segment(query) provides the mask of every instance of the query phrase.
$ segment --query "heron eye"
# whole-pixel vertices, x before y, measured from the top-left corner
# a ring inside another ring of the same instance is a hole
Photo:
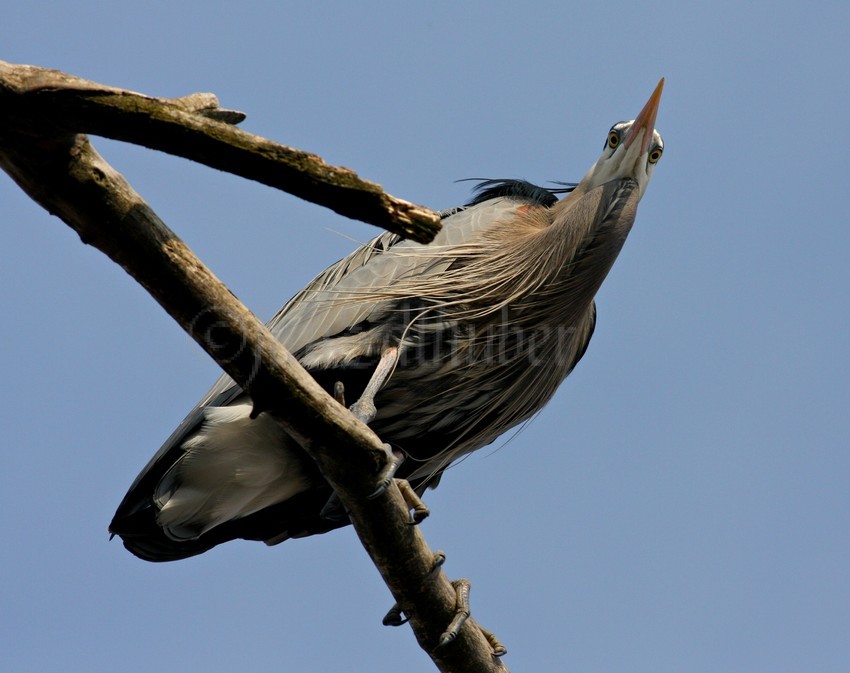
[[[621,137],[619,132],[615,130],[611,130],[609,133],[607,143],[607,147],[614,149],[620,144]]]
[[[656,147],[649,153],[648,158],[649,163],[653,164],[657,163],[660,159],[663,151],[661,147]]]

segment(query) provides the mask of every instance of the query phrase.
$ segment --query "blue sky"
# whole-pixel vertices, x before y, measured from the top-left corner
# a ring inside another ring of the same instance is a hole
[[[588,354],[548,407],[518,435],[498,441],[451,470],[427,499],[433,513],[422,529],[433,548],[446,550],[449,577],[471,577],[473,614],[508,646],[507,665],[514,671],[746,673],[850,670],[850,437],[848,224],[848,7],[838,2],[591,3],[298,3],[17,3],[3,8],[0,59],[52,67],[101,82],[165,97],[212,90],[226,106],[249,113],[243,128],[353,168],[394,195],[441,209],[466,200],[470,177],[523,177],[533,181],[578,180],[597,157],[611,123],[635,117],[661,75],[668,78],[657,123],[666,147],[627,244],[598,298],[599,320]],[[272,547],[237,541],[181,563],[142,563],[106,537],[106,525],[133,477],[217,376],[216,366],[124,272],[27,199],[9,179],[0,174],[0,295],[4,337],[0,423],[5,432],[0,496],[0,670],[18,673],[115,671],[432,671],[408,629],[382,628],[380,619],[393,600],[350,529]],[[251,309],[266,320],[309,279],[377,231],[259,185],[146,150],[95,138],[95,146]]]

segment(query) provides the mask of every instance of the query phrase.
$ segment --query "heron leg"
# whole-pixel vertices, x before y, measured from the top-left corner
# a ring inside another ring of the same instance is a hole
[[[399,348],[395,346],[385,348],[382,352],[380,360],[367,385],[359,399],[349,407],[350,412],[365,424],[369,424],[375,418],[377,411],[373,399],[392,373],[399,359]]]
[[[363,422],[368,424],[375,416],[374,396],[383,384],[397,361],[398,349],[394,347],[386,350],[372,378],[358,401],[350,407],[350,411]],[[395,474],[404,459],[402,452],[394,451],[389,444],[383,444],[388,456],[388,462],[378,477],[378,488],[367,497],[373,499],[384,493],[394,479]],[[418,524],[431,513],[420,499],[406,480],[396,480],[409,509],[412,513],[412,523]],[[329,520],[340,521],[347,519],[348,515],[336,493],[332,493],[320,513],[321,517]],[[334,386],[333,394],[335,401],[345,406],[345,393],[344,384],[338,380]]]
[[[362,422],[368,425],[378,413],[373,399],[392,373],[399,359],[399,349],[396,345],[383,349],[378,364],[361,396],[354,404],[349,407],[349,411]],[[383,494],[392,482],[395,474],[404,459],[404,455],[398,451],[394,451],[389,444],[384,444],[388,457],[388,462],[378,478],[378,485],[376,489],[368,498],[373,499]]]

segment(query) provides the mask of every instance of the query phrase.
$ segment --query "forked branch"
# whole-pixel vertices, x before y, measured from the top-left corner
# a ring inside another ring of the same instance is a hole
[[[251,312],[247,310],[161,220],[123,178],[102,159],[80,131],[84,129],[162,149],[212,165],[227,164],[234,156],[242,156],[248,169],[232,171],[249,177],[252,169],[273,175],[276,158],[250,159],[251,147],[272,147],[276,144],[245,134],[247,146],[240,149],[225,124],[209,118],[233,113],[220,111],[209,97],[163,101],[104,87],[52,71],[0,63],[0,166],[38,203],[72,227],[84,241],[100,249],[133,276],[254,400],[256,410],[273,415],[313,458],[346,507],[361,540],[411,624],[418,641],[441,671],[506,671],[480,627],[470,619],[463,624],[456,639],[440,648],[439,639],[456,612],[455,590],[442,571],[434,572],[434,557],[417,526],[409,526],[409,512],[400,491],[393,486],[375,500],[366,498],[387,458],[379,438],[322,389]],[[122,119],[130,130],[121,131]]]

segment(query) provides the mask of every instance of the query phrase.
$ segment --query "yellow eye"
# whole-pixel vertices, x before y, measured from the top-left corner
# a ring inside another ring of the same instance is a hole
[[[660,159],[663,151],[661,147],[656,147],[649,152],[648,159],[649,163],[653,164],[657,163]]]
[[[621,137],[619,132],[615,130],[611,130],[608,135],[607,146],[610,148],[615,149],[620,143]]]

